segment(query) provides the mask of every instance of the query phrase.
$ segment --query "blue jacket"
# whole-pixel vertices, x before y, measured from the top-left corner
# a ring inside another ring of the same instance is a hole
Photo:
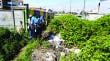
[[[32,16],[31,20],[31,24],[35,25],[39,24],[38,23],[39,18],[37,18],[34,16]]]

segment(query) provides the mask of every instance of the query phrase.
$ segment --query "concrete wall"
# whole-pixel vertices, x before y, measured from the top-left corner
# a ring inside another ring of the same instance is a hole
[[[103,16],[103,14],[88,14],[88,16],[86,16],[86,19],[93,20],[95,20]]]
[[[12,11],[0,11],[0,27],[3,27],[14,28],[14,24],[13,19]],[[15,17],[15,24],[17,29],[20,25],[20,21],[22,21],[23,22],[23,26],[24,24],[24,14],[22,10],[16,10],[14,11]]]

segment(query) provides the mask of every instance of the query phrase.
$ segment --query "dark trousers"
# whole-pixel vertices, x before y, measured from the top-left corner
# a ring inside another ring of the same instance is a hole
[[[30,35],[30,38],[33,38],[35,33],[35,30],[34,29],[30,29],[29,31]]]
[[[37,26],[36,31],[35,33],[37,37],[40,37],[42,32],[42,28],[40,27],[38,27]]]

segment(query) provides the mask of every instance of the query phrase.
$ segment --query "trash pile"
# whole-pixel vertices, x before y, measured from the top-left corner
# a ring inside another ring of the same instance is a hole
[[[51,35],[51,37],[48,41],[51,45],[52,48],[47,49],[43,48],[37,49],[32,53],[32,61],[59,61],[60,57],[62,56],[66,56],[71,52],[72,52],[77,55],[78,54],[80,53],[80,49],[79,49],[76,47],[70,48],[72,49],[67,48],[63,45],[64,41],[61,37],[59,33],[58,35],[54,36],[55,35]]]
[[[56,61],[57,57],[56,59],[55,51],[54,51],[51,49],[36,49],[32,54],[32,61]]]

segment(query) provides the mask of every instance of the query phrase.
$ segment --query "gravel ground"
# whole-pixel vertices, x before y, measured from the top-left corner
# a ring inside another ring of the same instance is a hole
[[[32,57],[32,61],[57,61],[57,57],[56,53],[53,49],[49,49],[41,48],[40,49],[36,49],[32,54],[32,55],[31,59]]]

